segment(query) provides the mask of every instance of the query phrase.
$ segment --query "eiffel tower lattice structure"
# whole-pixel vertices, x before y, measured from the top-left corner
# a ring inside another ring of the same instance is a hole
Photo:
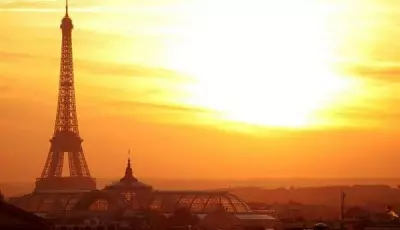
[[[51,145],[45,165],[40,178],[36,179],[36,192],[52,190],[91,190],[96,189],[96,182],[91,176],[89,170],[84,154],[82,146],[82,139],[79,133],[75,98],[74,77],[73,63],[72,44],[72,34],[73,24],[71,19],[68,14],[68,0],[66,0],[66,11],[60,27],[62,31],[62,41],[61,60],[59,86],[57,112],[53,137],[50,139]],[[66,155],[68,156],[69,168],[69,176],[62,176],[64,159]]]

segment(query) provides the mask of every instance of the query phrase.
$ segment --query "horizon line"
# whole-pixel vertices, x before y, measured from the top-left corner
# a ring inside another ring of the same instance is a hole
[[[153,180],[174,181],[215,181],[222,182],[220,181],[233,182],[237,182],[256,181],[265,180],[266,183],[269,180],[399,180],[400,185],[400,176],[397,177],[275,177],[253,178],[244,179],[226,178],[177,178],[179,177],[173,178],[168,178],[146,177],[140,177],[143,179],[137,178],[140,180]],[[34,183],[34,180],[28,181],[17,180],[15,181],[0,181],[0,184],[9,183]],[[119,180],[121,177],[100,177],[98,178],[92,177],[96,180]]]

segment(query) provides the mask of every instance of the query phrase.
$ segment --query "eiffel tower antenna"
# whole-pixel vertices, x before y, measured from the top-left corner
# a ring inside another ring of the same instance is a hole
[[[68,18],[68,0],[66,0],[66,15]]]

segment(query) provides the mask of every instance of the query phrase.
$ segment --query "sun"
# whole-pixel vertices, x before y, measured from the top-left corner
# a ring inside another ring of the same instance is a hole
[[[338,75],[332,70],[332,64],[335,58],[335,44],[329,29],[329,15],[324,11],[327,7],[315,1],[229,1],[216,1],[212,4],[203,0],[203,4],[199,3],[195,8],[183,29],[182,36],[174,42],[168,43],[168,58],[170,67],[184,72],[193,77],[193,83],[185,86],[188,96],[183,103],[193,106],[205,108],[216,111],[219,117],[226,120],[258,125],[278,127],[308,127],[322,125],[328,121],[319,116],[320,112],[337,104],[335,99],[349,91],[353,84],[349,79]]]

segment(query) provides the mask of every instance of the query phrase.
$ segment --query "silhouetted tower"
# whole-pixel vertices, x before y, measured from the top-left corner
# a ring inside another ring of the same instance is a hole
[[[66,0],[66,11],[60,27],[62,31],[61,61],[58,100],[57,111],[54,132],[52,139],[50,140],[51,144],[50,150],[41,176],[36,183],[36,190],[41,190],[76,189],[83,190],[91,189],[95,189],[96,185],[94,180],[91,176],[84,156],[82,145],[82,140],[79,133],[75,97],[73,64],[72,43],[72,34],[73,24],[71,19],[68,14],[68,0]],[[68,154],[69,169],[70,173],[69,177],[63,177],[62,173],[63,169],[64,155]]]

